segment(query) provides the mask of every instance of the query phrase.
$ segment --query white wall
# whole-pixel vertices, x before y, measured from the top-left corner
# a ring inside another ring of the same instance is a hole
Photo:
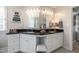
[[[6,13],[7,15],[6,11],[6,7],[1,6],[0,8],[2,9],[1,14],[2,12],[1,16],[3,17],[2,21],[3,19],[2,23],[3,21],[3,26],[1,25],[3,29],[0,28],[0,53],[3,52],[1,53],[5,52],[8,52],[8,39],[6,34],[6,30],[7,24],[6,26],[7,21],[6,23],[7,18],[6,20]]]
[[[15,6],[17,7],[11,6],[13,7],[7,7],[7,23],[8,27],[6,28],[11,29],[19,29],[23,28],[23,18],[24,20],[23,16],[23,12],[22,14],[23,10],[22,7],[19,7]],[[19,12],[21,20],[21,22],[13,22],[12,20],[14,13],[15,12]]]
[[[26,13],[26,9],[29,7],[17,6],[8,6],[7,9],[7,23],[8,27],[7,25],[8,30],[11,29],[25,29],[29,27],[29,21]],[[14,12],[19,12],[21,20],[21,22],[14,22],[13,23],[12,18],[14,14]]]
[[[36,6],[33,7],[29,6],[31,7],[21,6],[8,6],[7,9],[7,19],[8,29],[21,29],[25,28],[23,29],[29,28],[29,22],[28,17],[26,13],[26,9],[29,8],[38,8]],[[21,21],[21,23],[16,23],[12,22],[12,18],[14,14],[15,11],[16,13],[16,11],[20,13]],[[49,7],[42,7],[44,8],[48,8]],[[52,9],[54,8],[49,8],[52,10],[53,11]],[[41,7],[38,6],[39,9]],[[53,16],[52,15],[52,17],[53,17]],[[32,25],[32,24],[31,23],[31,25]]]
[[[61,17],[59,17],[63,20],[64,32],[64,46],[63,47],[69,50],[72,50],[73,46],[72,47],[73,43],[72,45],[73,41],[71,40],[73,40],[72,35],[73,31],[72,24],[73,23],[72,20],[73,22],[72,17],[72,7],[68,7],[64,6],[66,7],[60,7],[56,8],[56,13],[60,13],[61,15]]]
[[[6,33],[6,31],[0,31],[0,54],[2,52],[6,52],[4,53],[8,52],[8,39]]]

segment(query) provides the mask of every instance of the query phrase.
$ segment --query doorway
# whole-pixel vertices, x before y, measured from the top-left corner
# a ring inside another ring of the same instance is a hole
[[[73,9],[73,51],[77,53],[79,53],[79,6],[75,7]]]

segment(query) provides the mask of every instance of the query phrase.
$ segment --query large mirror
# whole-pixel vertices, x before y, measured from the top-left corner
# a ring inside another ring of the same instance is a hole
[[[26,13],[28,17],[27,16],[28,22],[28,28],[30,28],[41,29],[39,28],[45,25],[45,28],[50,28],[49,23],[52,22],[53,18],[53,8],[45,7],[31,7],[33,8],[28,8],[26,9]]]

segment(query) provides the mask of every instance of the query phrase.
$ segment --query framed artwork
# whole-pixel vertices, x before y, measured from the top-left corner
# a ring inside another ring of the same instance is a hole
[[[19,12],[14,12],[13,18],[12,21],[15,22],[21,22],[21,21],[20,17]]]

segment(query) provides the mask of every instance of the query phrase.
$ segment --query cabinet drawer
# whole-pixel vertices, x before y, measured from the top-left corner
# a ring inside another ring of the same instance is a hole
[[[33,36],[32,38],[28,37],[23,38],[25,37],[23,37],[21,38],[20,39],[24,40],[22,39],[27,40],[33,39]]]
[[[17,42],[18,41],[19,43],[19,39],[17,38],[9,38],[8,40],[9,44],[11,42]]]
[[[20,35],[20,39],[29,40],[30,39],[34,39],[36,37],[32,35],[28,35],[22,34]]]
[[[8,36],[8,40],[19,40],[19,36],[14,37],[12,36]]]

